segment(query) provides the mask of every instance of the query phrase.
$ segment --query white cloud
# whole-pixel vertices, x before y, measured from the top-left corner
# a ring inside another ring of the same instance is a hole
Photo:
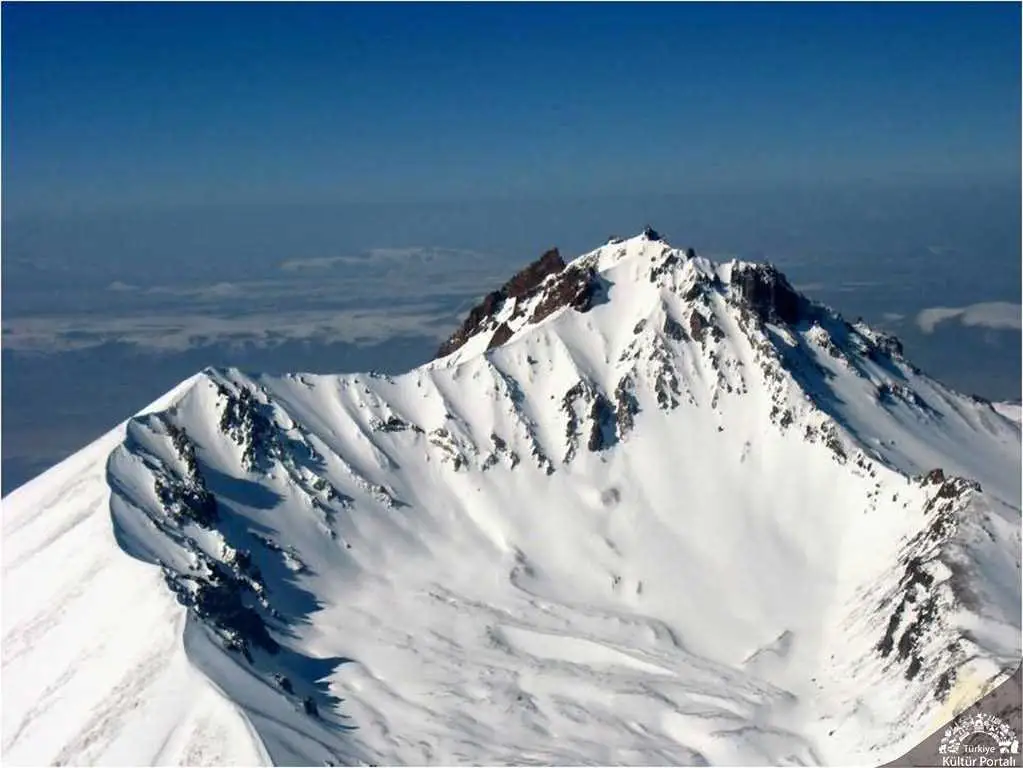
[[[350,263],[356,258],[345,256],[332,257],[297,259],[288,260],[283,262],[279,265],[281,270],[288,271],[292,271],[316,269],[327,269],[339,264]]]
[[[56,352],[90,348],[109,343],[123,343],[158,351],[179,351],[215,344],[251,344],[263,347],[273,347],[290,341],[309,340],[324,343],[344,342],[363,345],[383,342],[396,337],[432,336],[439,340],[453,331],[454,323],[450,312],[438,310],[435,306],[406,307],[400,310],[388,306],[381,309],[366,310],[263,312],[231,317],[173,313],[115,317],[78,316],[17,318],[4,322],[3,345],[12,351]]]
[[[291,259],[280,263],[279,268],[285,271],[314,270],[329,269],[338,266],[383,267],[395,265],[403,265],[413,262],[422,265],[449,265],[455,263],[471,263],[494,260],[494,255],[468,250],[427,246],[401,248],[373,248],[361,255],[342,255],[330,257]]]
[[[943,322],[954,320],[965,326],[1004,330],[1021,329],[1021,305],[1007,302],[985,302],[961,307],[934,307],[923,310],[916,317],[917,324],[924,333],[931,334],[937,325]]]
[[[361,255],[292,260],[277,265],[283,272],[270,275],[256,273],[234,281],[144,285],[118,280],[107,285],[105,294],[90,311],[74,315],[37,315],[4,318],[3,343],[9,350],[51,353],[121,343],[154,350],[177,351],[219,344],[252,345],[269,348],[290,342],[376,344],[398,337],[446,338],[457,326],[457,310],[505,280],[515,270],[493,255],[450,248],[420,247],[412,248],[374,248]],[[113,308],[109,291],[123,297]],[[353,269],[331,269],[343,264],[353,265]]]
[[[114,281],[107,286],[107,291],[120,292],[131,292],[138,291],[140,287],[120,281]]]
[[[230,282],[221,282],[215,284],[192,287],[156,286],[146,289],[145,294],[162,294],[204,300],[210,300],[239,297],[246,293],[246,289],[242,284]]]

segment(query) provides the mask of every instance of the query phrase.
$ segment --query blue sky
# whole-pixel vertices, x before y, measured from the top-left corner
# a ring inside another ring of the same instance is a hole
[[[552,245],[569,258],[650,223],[676,244],[711,256],[774,261],[808,295],[901,336],[912,361],[957,388],[998,399],[1020,396],[1020,8],[1019,4],[658,4],[6,3],[2,4],[3,316],[1,494],[67,456],[202,367],[235,365],[250,371],[403,371],[428,359],[478,298]]]
[[[6,214],[203,203],[413,201],[681,192],[693,187],[743,189],[785,184],[815,185],[867,179],[883,181],[1018,178],[1020,159],[1019,4],[438,4],[17,4],[3,5],[3,194]]]

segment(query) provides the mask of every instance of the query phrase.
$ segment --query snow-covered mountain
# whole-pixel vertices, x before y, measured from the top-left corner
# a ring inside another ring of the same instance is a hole
[[[565,265],[554,250],[486,297],[431,362],[404,375],[260,376],[207,369],[3,501],[3,756],[9,763],[229,763],[878,764],[896,758],[1012,672],[1020,661],[1020,426],[983,401],[956,394],[911,366],[896,340],[805,299],[770,265],[712,262],[649,231],[628,240],[615,240]]]

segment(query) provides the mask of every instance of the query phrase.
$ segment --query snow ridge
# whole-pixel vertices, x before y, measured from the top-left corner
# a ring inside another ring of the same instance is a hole
[[[4,750],[27,762],[456,763],[880,763],[895,758],[1012,672],[1020,658],[1020,427],[995,406],[951,391],[909,364],[898,341],[800,296],[774,266],[735,261],[719,265],[648,230],[565,262],[553,250],[483,300],[433,361],[404,375],[254,376],[235,370],[206,370],[107,436],[4,500]],[[101,722],[89,718],[86,677],[122,681],[105,700],[124,703]],[[90,620],[82,610],[111,605],[107,619]],[[163,616],[142,628],[133,616]],[[71,551],[75,568],[56,566]]]

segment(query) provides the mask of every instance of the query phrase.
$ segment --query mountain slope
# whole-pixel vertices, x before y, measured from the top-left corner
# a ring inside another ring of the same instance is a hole
[[[955,394],[908,364],[897,341],[805,300],[769,265],[717,263],[669,246],[650,230],[638,237],[610,243],[567,264],[553,251],[484,299],[432,362],[401,376],[250,376],[235,370],[206,370],[118,429],[4,500],[4,751],[17,762],[539,763],[879,763],[895,758],[1014,670],[1020,659],[1020,428],[986,403]]]
[[[124,439],[127,423],[122,425],[3,500],[3,753],[6,763],[156,763],[165,760],[176,763],[263,762],[267,756],[243,713],[190,664],[182,639],[185,617],[154,568],[125,555],[112,534],[106,459]],[[164,408],[195,384],[196,376],[149,407]]]

